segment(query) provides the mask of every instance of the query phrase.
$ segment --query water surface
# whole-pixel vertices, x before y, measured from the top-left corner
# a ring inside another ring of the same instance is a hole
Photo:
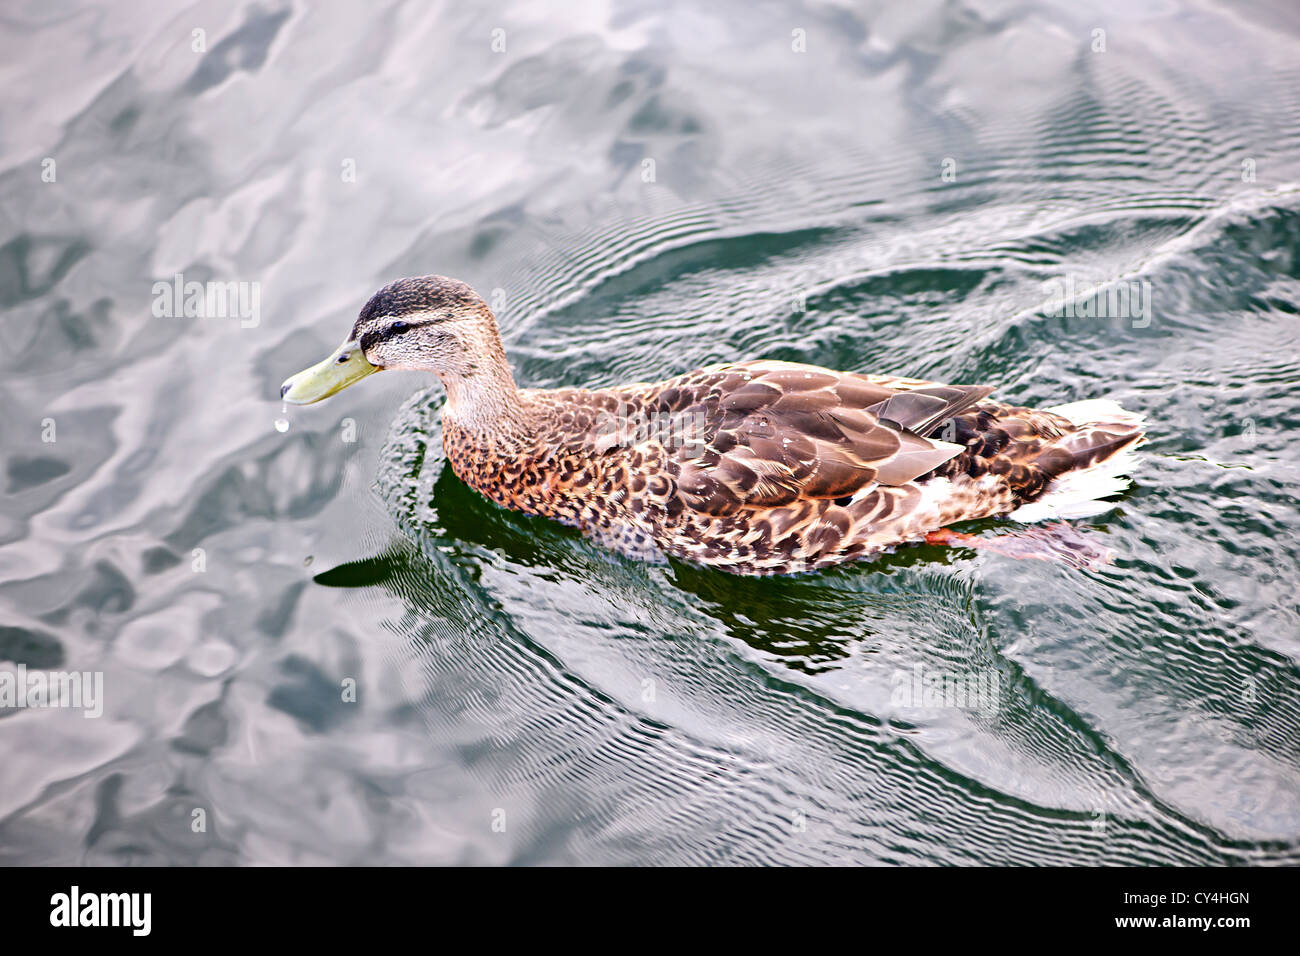
[[[0,25],[0,396],[0,667],[102,672],[104,716],[54,709],[0,710],[0,861],[11,864],[566,863],[1260,864],[1300,862],[1300,571],[1296,563],[1300,349],[1300,20],[1285,4],[1125,3],[686,4],[441,5],[184,5],[12,4]],[[1134,488],[1111,512],[1078,525],[1116,553],[1114,564],[1086,571],[967,550],[918,547],[810,577],[747,580],[685,565],[644,566],[604,552],[563,527],[495,509],[445,469],[437,437],[441,390],[414,372],[378,376],[322,405],[280,413],[278,383],[340,342],[369,293],[392,278],[431,271],[466,279],[495,306],[521,384],[545,387],[663,378],[708,363],[758,356],[996,386],[1000,398],[1039,406],[1107,395],[1149,417],[1151,442]],[[155,281],[256,283],[257,319],[155,316]],[[1147,290],[1147,314],[1098,316],[1055,307],[1052,290],[1067,281]],[[981,691],[976,699],[924,694],[926,685]]]

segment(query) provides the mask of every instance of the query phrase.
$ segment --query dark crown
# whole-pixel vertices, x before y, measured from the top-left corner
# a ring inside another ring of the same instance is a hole
[[[448,308],[463,308],[475,305],[480,299],[470,286],[458,280],[436,275],[400,279],[385,286],[373,295],[359,313],[354,331],[375,317],[388,316],[397,317]]]

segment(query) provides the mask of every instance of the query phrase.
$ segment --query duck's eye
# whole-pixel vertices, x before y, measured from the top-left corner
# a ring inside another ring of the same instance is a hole
[[[409,328],[409,323],[399,320],[392,323],[390,327],[393,332],[398,333],[402,332]]]

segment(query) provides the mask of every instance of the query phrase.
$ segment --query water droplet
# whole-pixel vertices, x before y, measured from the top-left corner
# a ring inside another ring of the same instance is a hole
[[[313,556],[309,555],[304,559],[304,566],[310,566],[313,561]]]
[[[289,422],[285,419],[282,418],[275,420],[274,425],[277,431],[283,433],[288,431],[289,427]]]

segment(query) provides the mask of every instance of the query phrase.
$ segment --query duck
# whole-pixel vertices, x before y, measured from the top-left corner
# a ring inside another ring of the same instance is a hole
[[[949,528],[962,521],[1005,516],[1021,522],[1094,513],[1112,506],[1136,463],[1132,451],[1146,439],[1143,419],[1109,399],[1092,399],[1036,410],[990,399],[992,385],[942,383],[892,375],[837,371],[809,364],[763,359],[713,365],[663,380],[592,388],[520,388],[515,382],[492,309],[468,284],[451,278],[433,275],[398,279],[375,292],[360,311],[345,342],[322,361],[284,381],[282,401],[302,405],[319,402],[381,370],[417,370],[437,375],[447,396],[441,412],[444,458],[460,479],[497,505],[575,526],[599,545],[638,559],[663,562],[671,558],[745,575],[797,574],[865,558],[908,544],[971,542]]]

